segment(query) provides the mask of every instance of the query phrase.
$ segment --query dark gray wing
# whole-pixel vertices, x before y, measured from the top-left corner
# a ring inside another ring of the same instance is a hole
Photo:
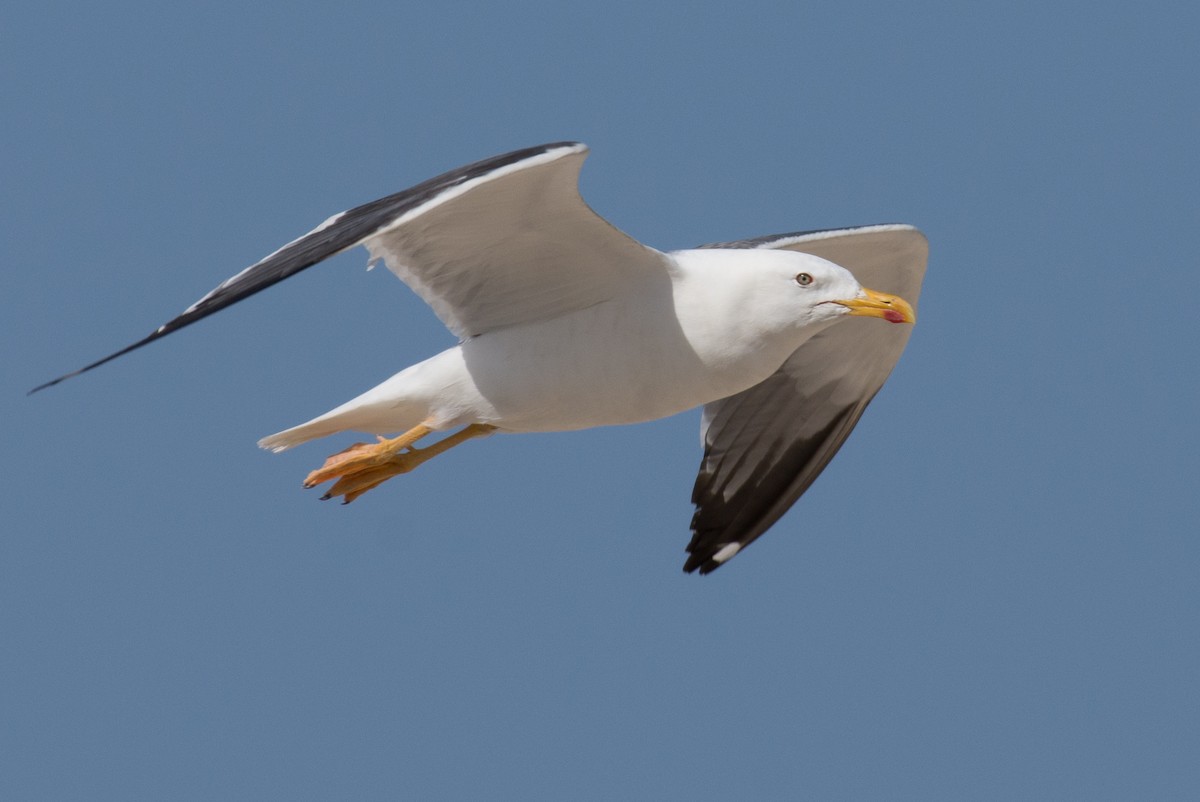
[[[106,357],[31,390],[35,392],[92,369],[202,319],[338,253],[362,244],[415,290],[456,334],[466,337],[504,325],[551,316],[604,301],[623,287],[621,282],[636,272],[664,265],[661,254],[632,240],[591,211],[578,195],[577,176],[588,149],[580,143],[560,142],[523,149],[467,165],[392,195],[343,212],[227,280],[150,335]]]
[[[684,571],[712,572],[772,526],[808,488],[835,455],[889,375],[906,344],[912,327],[865,319],[847,319],[818,334],[801,346],[773,376],[742,393],[705,405],[702,427],[704,455],[691,499],[696,507]],[[794,233],[705,246],[727,248],[784,248],[814,254],[848,268],[865,287],[901,296],[917,307],[929,249],[924,235],[909,225],[880,225],[846,229]]]

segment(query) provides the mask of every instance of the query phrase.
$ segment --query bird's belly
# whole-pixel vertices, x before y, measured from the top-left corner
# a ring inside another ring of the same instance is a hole
[[[480,410],[482,421],[509,431],[556,431],[641,422],[669,416],[742,390],[762,379],[739,371],[715,371],[701,360],[679,331],[645,323],[646,317],[616,317],[599,308],[578,314],[486,335],[464,342],[460,347],[464,365],[487,409]]]

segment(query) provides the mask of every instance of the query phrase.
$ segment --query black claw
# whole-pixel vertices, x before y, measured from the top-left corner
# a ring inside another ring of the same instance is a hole
[[[321,496],[319,500],[321,501],[325,501],[329,500],[333,497],[332,494],[327,492],[327,493]]]

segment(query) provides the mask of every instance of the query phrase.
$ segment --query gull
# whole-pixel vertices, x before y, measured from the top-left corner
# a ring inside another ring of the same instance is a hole
[[[701,406],[703,456],[692,499],[695,508],[684,571],[707,574],[724,564],[773,525],[801,496],[835,455],[889,375],[908,341],[911,327],[850,318],[875,318],[895,324],[913,324],[929,247],[913,226],[894,224],[781,234],[664,253],[635,241],[592,211],[578,193],[578,174],[589,149],[579,142],[557,142],[510,152],[461,167],[400,192],[340,213],[227,280],[148,336],[98,361],[39,386],[32,393],[94,368],[189,325],[345,250],[361,245],[421,297],[459,340],[457,345],[406,369],[329,412],[261,440],[259,445],[276,453],[314,439],[352,430],[377,435],[375,443],[354,443],[307,476],[305,488],[335,481],[324,497],[349,501],[465,441],[499,432],[563,431],[650,421]],[[453,432],[425,447],[415,445],[435,432]]]

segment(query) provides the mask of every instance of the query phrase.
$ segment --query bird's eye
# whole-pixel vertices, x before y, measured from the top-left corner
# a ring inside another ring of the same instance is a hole
[[[813,278],[810,274],[801,272],[795,278],[796,283],[802,287],[806,287],[812,284]]]

